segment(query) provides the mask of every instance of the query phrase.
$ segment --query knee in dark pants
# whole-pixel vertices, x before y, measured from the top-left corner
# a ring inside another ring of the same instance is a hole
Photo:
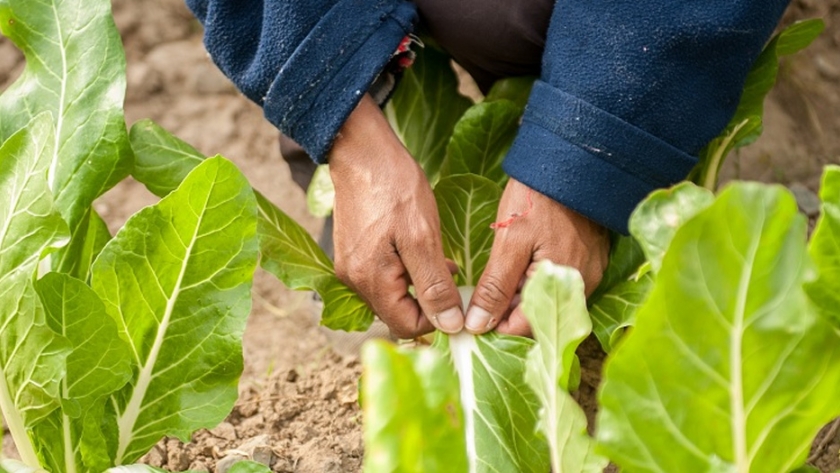
[[[470,73],[484,93],[498,78],[528,75],[539,75],[546,35],[555,0],[462,0],[458,1],[444,0],[415,0],[424,26],[435,40],[444,49],[462,66]]]

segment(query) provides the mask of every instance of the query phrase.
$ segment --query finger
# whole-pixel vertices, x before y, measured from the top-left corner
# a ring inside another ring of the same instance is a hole
[[[360,296],[389,328],[396,338],[409,339],[434,331],[433,327],[423,314],[417,302],[408,292],[409,283],[405,269],[397,254],[393,252],[382,256],[372,264],[354,263],[350,264],[348,270],[343,266],[335,266],[340,279],[357,292]]]
[[[415,289],[416,298],[423,312],[432,324],[444,332],[453,334],[462,331],[464,320],[459,293],[452,277],[452,273],[443,256],[442,246],[431,239],[409,245],[400,252],[400,256],[409,274]]]
[[[499,333],[518,336],[529,337],[533,334],[530,325],[521,309],[521,306],[517,306],[513,311],[508,318],[500,322],[496,329]]]
[[[498,232],[492,248],[488,263],[473,294],[467,314],[465,328],[470,332],[476,334],[484,333],[494,328],[508,311],[520,281],[531,259],[531,253],[530,246],[521,241],[504,237],[508,234],[503,230],[506,233]]]
[[[459,268],[456,262],[453,261],[448,258],[445,260],[447,267],[451,275],[455,275],[459,272]]]

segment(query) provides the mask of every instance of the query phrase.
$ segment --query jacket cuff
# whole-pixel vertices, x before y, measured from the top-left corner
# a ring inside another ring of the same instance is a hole
[[[263,105],[265,115],[268,120],[301,145],[316,162],[323,163],[340,128],[393,56],[402,41],[411,31],[416,20],[416,9],[410,2],[389,0],[342,0],[335,5],[319,22],[284,65],[266,95]]]
[[[503,168],[510,176],[598,223],[621,234],[627,234],[629,216],[638,203],[655,189],[670,186],[684,179],[696,163],[697,159],[654,136],[578,98],[568,94],[539,80],[532,90],[519,132],[503,164]]]

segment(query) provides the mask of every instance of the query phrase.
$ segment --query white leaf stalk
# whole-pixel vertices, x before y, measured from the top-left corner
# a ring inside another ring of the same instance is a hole
[[[449,336],[451,356],[460,382],[460,398],[464,415],[466,441],[467,455],[470,473],[475,473],[477,454],[475,428],[475,414],[477,410],[473,374],[473,354],[477,349],[475,336],[465,331]],[[467,308],[475,288],[471,286],[459,287],[462,303],[462,307]]]

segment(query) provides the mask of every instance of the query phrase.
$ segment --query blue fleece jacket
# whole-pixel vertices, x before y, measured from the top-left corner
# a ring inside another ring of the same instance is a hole
[[[626,234],[629,212],[651,191],[683,180],[697,160],[699,150],[723,129],[735,111],[747,72],[781,16],[789,0],[558,0],[550,23],[540,80],[534,86],[519,133],[505,160],[504,169],[517,180],[610,228]],[[415,5],[404,0],[186,0],[205,28],[205,45],[217,64],[249,98],[262,105],[267,119],[300,144],[318,162],[324,161],[338,130],[412,28],[417,18]]]

